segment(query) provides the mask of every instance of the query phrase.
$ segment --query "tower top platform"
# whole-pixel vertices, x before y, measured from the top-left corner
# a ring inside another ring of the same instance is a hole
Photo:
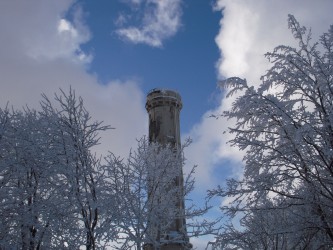
[[[163,89],[155,88],[150,91],[147,96],[146,106],[145,106],[147,111],[155,107],[162,106],[174,106],[178,108],[180,110],[182,107],[182,103],[181,96],[175,91],[167,89]]]

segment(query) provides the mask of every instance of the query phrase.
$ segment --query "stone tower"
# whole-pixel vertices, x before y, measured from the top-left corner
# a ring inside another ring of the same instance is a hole
[[[174,148],[175,152],[179,152],[181,147],[180,134],[180,111],[182,108],[182,103],[180,95],[176,92],[171,90],[154,89],[148,93],[147,98],[146,107],[149,117],[149,142],[157,142],[163,145],[169,144]],[[178,173],[181,173],[175,178],[174,185],[180,188],[181,191],[176,203],[171,205],[175,206],[181,215],[172,222],[167,231],[168,231],[167,235],[161,236],[156,240],[159,242],[168,242],[161,245],[160,250],[180,250],[191,249],[192,246],[189,242],[186,231],[186,224],[184,211],[183,184],[184,186],[182,166],[180,163]],[[146,244],[144,248],[146,250],[152,250],[154,249],[152,245]]]

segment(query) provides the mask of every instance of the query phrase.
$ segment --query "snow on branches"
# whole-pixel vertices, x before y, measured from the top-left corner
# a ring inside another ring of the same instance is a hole
[[[224,232],[217,238],[216,249],[230,249],[226,247],[235,247],[239,249],[289,249],[302,248],[325,249],[333,244],[333,95],[333,25],[320,39],[318,43],[311,44],[311,32],[300,26],[293,16],[289,14],[289,27],[300,47],[279,46],[265,56],[273,63],[270,70],[261,78],[262,82],[258,89],[249,86],[237,78],[230,78],[223,82],[232,87],[231,92],[242,90],[243,94],[237,97],[230,110],[223,113],[226,118],[236,118],[236,124],[229,132],[234,134],[231,144],[246,152],[244,159],[245,165],[243,179],[229,181],[226,188],[212,191],[212,195],[232,196],[235,202],[221,208],[232,216],[240,215],[243,229],[237,229],[230,224],[226,226]]]

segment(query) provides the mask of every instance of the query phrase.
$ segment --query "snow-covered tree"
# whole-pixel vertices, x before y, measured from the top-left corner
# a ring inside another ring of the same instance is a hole
[[[79,223],[83,225],[83,229],[85,241],[83,245],[85,245],[87,250],[92,249],[96,249],[97,238],[103,236],[98,234],[97,229],[99,220],[103,218],[101,211],[103,205],[98,202],[99,196],[101,196],[105,187],[102,185],[104,176],[101,170],[100,160],[91,151],[92,147],[98,144],[98,133],[111,128],[108,126],[102,126],[100,122],[91,122],[91,116],[84,107],[82,98],[77,98],[74,91],[70,90],[68,95],[62,91],[60,96],[56,95],[55,99],[60,106],[58,109],[53,107],[51,102],[45,97],[41,107],[47,114],[51,114],[57,118],[54,122],[53,132],[57,138],[57,142],[61,149],[61,155],[59,163],[63,166],[62,170],[67,182],[64,185],[65,196],[70,202],[72,211],[77,215]]]
[[[110,242],[115,243],[113,248],[126,249],[142,249],[143,244],[147,242],[156,246],[161,244],[160,238],[166,243],[172,241],[188,243],[187,233],[185,227],[178,232],[170,232],[170,226],[177,220],[182,220],[202,215],[209,208],[197,209],[191,207],[185,210],[181,201],[193,188],[194,179],[189,175],[182,184],[181,176],[184,159],[181,152],[176,151],[171,147],[150,143],[144,138],[138,141],[138,148],[131,152],[127,161],[120,160],[111,153],[103,163],[93,152],[93,147],[98,144],[99,133],[110,128],[99,122],[93,122],[81,99],[76,97],[75,93],[71,88],[68,93],[61,91],[53,101],[43,94],[38,111],[27,107],[22,111],[6,108],[0,110],[0,249],[90,249],[104,249]],[[195,236],[210,233],[214,223],[205,222],[191,223],[191,234]]]
[[[191,228],[191,232],[187,232],[187,228],[182,228],[180,232],[170,232],[169,230],[175,221],[188,219],[202,215],[208,210],[208,207],[195,209],[191,207],[184,209],[184,206],[179,204],[193,188],[194,181],[192,174],[194,170],[185,178],[184,183],[179,183],[181,174],[181,168],[184,164],[184,159],[182,151],[176,152],[172,147],[167,145],[163,146],[157,143],[151,143],[144,137],[138,141],[138,146],[135,151],[131,151],[127,161],[122,160],[111,154],[107,159],[108,163],[106,167],[112,177],[110,190],[115,193],[109,196],[116,197],[115,203],[118,204],[118,210],[113,212],[117,214],[118,221],[115,226],[119,229],[119,235],[118,240],[113,247],[116,249],[133,249],[140,250],[146,242],[158,248],[162,243],[175,242],[188,244],[188,233],[191,237],[210,233],[214,223],[205,221],[197,224],[193,223]],[[192,228],[196,229],[195,233]],[[185,142],[185,146],[189,145]],[[108,214],[112,214],[111,210]]]
[[[171,148],[167,147],[161,147],[157,144],[149,144],[145,138],[138,140],[138,146],[137,150],[131,152],[126,162],[123,161],[111,154],[107,158],[108,164],[106,168],[110,172],[109,176],[112,176],[111,186],[110,191],[115,192],[114,196],[118,205],[118,222],[116,226],[119,228],[119,249],[142,249],[144,242],[154,242],[157,236],[147,239],[147,237],[154,234],[148,230],[155,227],[153,224],[159,225],[159,233],[165,233],[175,219],[180,216],[178,209],[171,206],[176,203],[177,197],[180,197],[182,188],[174,186],[174,181],[177,175],[179,175],[180,158],[175,155]]]
[[[98,143],[97,133],[109,128],[107,126],[103,126],[98,122],[91,122],[89,114],[84,108],[82,99],[75,97],[74,91],[70,90],[68,96],[63,92],[55,98],[57,109],[45,95],[42,101],[40,112],[26,108],[22,111],[0,109],[0,217],[2,222],[0,226],[0,249],[11,249],[15,248],[28,249],[75,249],[82,245],[89,249],[96,249],[98,237],[102,237],[102,233],[96,230],[103,217],[99,209],[98,199],[103,188],[102,174],[99,170],[100,163],[94,156],[90,149]]]
[[[239,180],[229,179],[225,188],[219,188],[210,191],[210,196],[232,197],[233,201],[228,205],[222,207],[223,211],[233,218],[241,216],[240,224],[238,228],[231,223],[225,226],[225,230],[218,236],[214,245],[215,249],[330,249],[333,245],[333,56],[333,26],[322,35],[318,43],[311,43],[311,32],[300,26],[294,17],[289,15],[288,23],[294,37],[299,44],[298,48],[279,46],[265,56],[273,63],[271,69],[261,78],[262,82],[257,89],[247,84],[246,80],[233,77],[222,82],[225,87],[233,87],[228,96],[241,92],[234,102],[230,111],[224,112],[222,116],[236,120],[236,125],[229,130],[234,136],[230,144],[246,151],[244,159],[245,164],[243,177]]]
[[[23,249],[37,249],[41,247],[52,245],[56,241],[58,246],[62,246],[67,242],[71,242],[67,238],[67,228],[64,226],[60,232],[59,228],[59,223],[62,219],[65,221],[66,215],[62,212],[66,211],[66,202],[61,202],[62,194],[58,191],[62,181],[61,177],[58,173],[58,166],[56,162],[57,154],[53,147],[52,136],[50,136],[50,120],[40,116],[36,111],[27,109],[21,112],[5,110],[1,110],[1,138],[0,143],[1,153],[0,160],[1,182],[0,191],[1,199],[0,203],[1,219],[0,233],[1,237],[1,248],[18,246]]]

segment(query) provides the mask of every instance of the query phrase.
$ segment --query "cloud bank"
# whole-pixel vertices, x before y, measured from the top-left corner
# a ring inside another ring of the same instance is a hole
[[[223,18],[220,22],[220,31],[216,38],[216,43],[220,50],[221,54],[217,69],[220,78],[235,76],[245,77],[254,84],[259,81],[259,77],[264,74],[269,65],[267,60],[264,58],[264,54],[278,45],[283,44],[297,46],[290,32],[287,27],[287,18],[288,14],[294,15],[301,25],[312,28],[313,34],[313,40],[317,40],[320,35],[328,30],[329,26],[333,21],[331,10],[333,6],[333,2],[329,0],[312,1],[310,0],[298,0],[292,1],[284,0],[280,1],[248,0],[249,1],[239,0],[234,1],[228,0],[217,0],[215,9],[222,12]]]
[[[333,24],[333,17],[331,13],[333,2],[328,0],[315,1],[307,0],[299,0],[291,1],[285,0],[277,1],[255,0],[217,0],[214,9],[221,12],[220,28],[215,40],[220,52],[220,58],[217,63],[217,78],[222,79],[229,77],[236,76],[247,79],[249,84],[258,86],[260,82],[260,77],[269,68],[269,64],[263,55],[280,44],[297,46],[288,28],[287,19],[288,14],[293,14],[302,25],[312,28],[314,41]],[[225,93],[222,93],[220,102],[215,109],[206,112],[199,123],[195,125],[188,135],[193,138],[193,143],[186,154],[190,164],[198,164],[196,179],[200,190],[214,187],[218,184],[224,185],[225,178],[232,176],[236,177],[241,175],[242,161],[244,152],[240,152],[226,143],[231,136],[224,132],[234,122],[221,119],[208,118],[212,114],[217,115],[231,107],[232,99],[225,99]]]
[[[61,88],[66,91],[72,86],[78,96],[82,96],[86,107],[94,120],[103,121],[115,128],[101,135],[102,139],[101,144],[97,149],[99,153],[105,153],[109,150],[117,155],[126,156],[130,148],[136,145],[135,139],[147,133],[147,119],[144,107],[144,96],[137,84],[133,81],[122,82],[115,80],[103,85],[98,82],[95,76],[85,73],[92,59],[91,55],[86,54],[80,49],[81,45],[90,39],[91,35],[82,18],[82,10],[72,1],[65,0],[49,1],[32,0],[28,1],[20,0],[12,0],[10,1],[0,1],[0,84],[1,88],[0,95],[0,104],[2,108],[8,103],[19,109],[24,106],[37,107],[41,98],[41,93],[47,94],[50,98]],[[65,19],[70,15],[71,19]]]
[[[117,22],[121,26],[123,26],[116,31],[121,38],[135,44],[146,44],[155,47],[162,47],[165,40],[175,35],[181,26],[181,13],[182,15],[181,6],[182,0],[132,0],[127,2],[136,7],[132,9],[138,12],[143,12],[140,25],[127,26],[127,22],[128,16],[122,15],[119,16]]]

